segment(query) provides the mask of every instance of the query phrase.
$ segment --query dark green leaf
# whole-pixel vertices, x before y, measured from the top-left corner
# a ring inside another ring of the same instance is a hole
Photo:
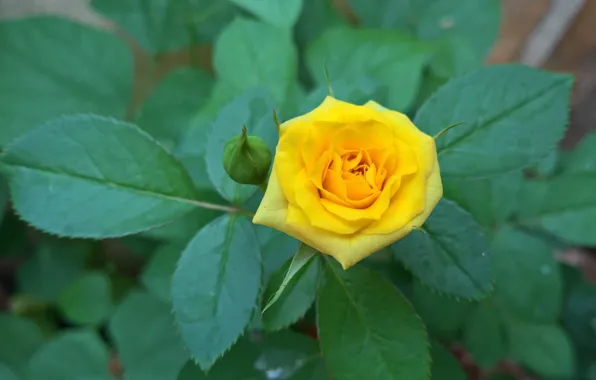
[[[79,380],[83,379],[104,380],[113,380],[108,368],[110,357],[108,349],[95,332],[84,330],[71,330],[58,336],[49,341],[39,348],[28,363],[26,379],[35,380],[39,379],[50,380]]]
[[[12,370],[6,365],[0,362],[0,379],[7,380],[19,380],[15,372]]]
[[[485,240],[480,228],[472,217],[453,202],[443,199],[437,206],[422,228],[414,231],[409,235],[391,246],[395,253],[395,257],[399,260],[408,268],[424,283],[437,291],[460,297],[478,299],[491,291],[492,287],[491,263],[488,255]]]
[[[327,259],[325,284],[320,291],[317,307],[318,313],[317,319],[320,341],[325,359],[334,378],[338,380],[356,380],[399,379],[418,380],[427,379],[430,368],[430,356],[426,332],[423,324],[408,302],[391,283],[368,269],[357,267],[344,271]]]
[[[141,282],[145,287],[149,293],[164,302],[170,302],[171,296],[171,291],[172,277],[179,259],[186,243],[174,242],[173,243],[165,244],[158,248],[153,254],[151,258],[146,265],[141,276]]]
[[[195,234],[199,230],[214,219],[222,215],[221,211],[200,208],[196,209],[177,219],[172,222],[160,227],[142,232],[140,235],[152,239],[166,241],[188,242]],[[224,204],[226,203],[219,195],[199,190],[200,197],[202,201],[217,204]]]
[[[67,286],[60,294],[57,301],[57,306],[65,317],[73,323],[86,325],[99,325],[107,318],[112,308],[111,285],[110,278],[105,274],[101,272],[90,272],[76,279]]]
[[[501,319],[500,313],[489,300],[480,304],[474,312],[470,316],[464,330],[464,341],[467,348],[476,363],[482,368],[491,368],[504,358],[507,352],[505,337],[505,328]]]
[[[173,277],[172,294],[174,314],[183,339],[189,349],[192,356],[199,364],[203,370],[208,370],[214,363],[238,338],[243,332],[255,311],[261,284],[261,257],[258,243],[250,222],[238,215],[226,215],[217,219],[199,231],[183,252]]]
[[[584,283],[579,283],[572,287],[567,298],[563,318],[563,324],[570,336],[578,347],[592,351],[596,351],[596,332],[593,328],[593,321],[596,316],[596,285]]]
[[[547,323],[555,322],[559,317],[561,311],[563,287],[558,263],[554,259],[553,248],[542,240],[516,229],[510,228],[504,228],[495,235],[489,249],[493,259],[493,269],[495,281],[495,288],[494,297],[499,306],[520,319],[528,322]]]
[[[0,362],[7,366],[13,372],[17,375],[24,373],[25,368],[30,358],[43,343],[43,338],[41,330],[33,321],[26,318],[8,314],[0,313],[0,334],[3,344],[0,344]]]
[[[367,27],[379,27],[385,29],[400,29],[406,31],[411,30],[418,21],[422,12],[433,0],[402,0],[398,1],[392,0],[347,0],[363,25]]]
[[[4,146],[15,138],[50,118],[65,114],[89,112],[124,118],[131,97],[133,66],[132,53],[123,41],[111,34],[69,20],[46,16],[25,19],[0,21],[0,72],[4,73],[0,78],[0,125],[0,145]]]
[[[138,232],[170,222],[195,208],[193,204],[196,194],[192,181],[179,162],[150,137],[133,125],[112,119],[90,115],[80,115],[55,119],[30,132],[10,145],[0,157],[3,168],[8,174],[14,207],[23,218],[38,228],[58,235],[94,238],[119,236]]]
[[[457,360],[453,355],[437,342],[432,342],[431,351],[432,358],[431,379],[434,380],[466,380],[466,376]]]
[[[592,133],[583,138],[581,142],[563,159],[562,170],[566,173],[589,173],[596,174],[596,133]]]
[[[271,228],[256,225],[255,228],[261,248],[263,263],[263,274],[264,282],[267,283],[271,275],[280,269],[284,264],[297,250],[299,246],[299,242],[295,239],[286,234],[280,232]]]
[[[274,26],[286,29],[291,29],[296,22],[302,9],[303,0],[269,0],[265,1],[261,0],[231,0],[232,2],[245,9],[264,21]]]
[[[443,178],[467,178],[492,176],[527,167],[536,162],[554,148],[563,135],[568,121],[569,100],[572,78],[567,75],[549,73],[518,65],[485,67],[457,78],[440,88],[422,107],[416,115],[415,124],[427,134],[435,135],[448,126],[457,123],[466,123],[452,129],[436,141]]]
[[[296,25],[295,36],[298,44],[301,49],[305,48],[317,38],[322,32],[330,27],[347,23],[343,19],[330,0],[303,0],[304,4],[300,16]]]
[[[9,200],[9,192],[8,183],[4,177],[0,175],[0,225],[2,225],[2,221],[3,221],[6,210]]]
[[[215,41],[226,26],[233,21],[239,13],[238,9],[229,1],[197,0],[190,0],[192,7],[192,22],[194,23],[192,31],[194,39],[193,43],[211,43]]]
[[[179,372],[189,358],[174,326],[174,322],[169,305],[147,294],[140,292],[133,292],[119,305],[110,322],[110,332],[115,341],[120,359],[124,367],[127,380],[176,380]]]
[[[338,27],[327,31],[309,47],[307,54],[307,63],[311,74],[319,84],[326,84],[325,72],[324,68],[326,64],[331,81],[343,79],[352,80],[366,76],[385,86],[388,94],[385,105],[393,109],[406,110],[416,98],[421,81],[423,68],[430,55],[428,47],[414,40],[410,37],[393,31],[352,29],[345,27]]]

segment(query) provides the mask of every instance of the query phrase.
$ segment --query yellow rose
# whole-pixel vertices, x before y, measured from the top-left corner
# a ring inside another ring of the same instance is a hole
[[[253,221],[282,231],[326,254],[333,256],[346,269],[366,257],[398,240],[423,224],[442,196],[442,186],[434,139],[418,130],[406,115],[385,108],[372,101],[361,107],[328,97],[319,107],[307,114],[282,123],[273,168],[266,192]]]

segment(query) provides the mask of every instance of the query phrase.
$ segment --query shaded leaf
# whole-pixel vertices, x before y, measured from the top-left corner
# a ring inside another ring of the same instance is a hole
[[[494,304],[489,301],[480,304],[470,315],[464,330],[464,341],[466,346],[474,360],[480,367],[486,369],[492,367],[505,357],[507,353],[505,330],[500,312],[495,308]]]
[[[110,278],[105,274],[101,272],[90,272],[76,279],[67,286],[60,294],[57,301],[57,306],[65,317],[73,323],[85,325],[99,325],[106,319],[111,311],[112,306],[111,287]]]
[[[44,339],[40,328],[31,320],[27,318],[9,314],[0,313],[0,337],[5,344],[0,344],[0,363],[2,363],[12,372],[16,375],[22,375],[30,358],[43,343]],[[5,343],[10,341],[10,345]]]
[[[232,2],[245,9],[264,21],[274,26],[289,29],[293,27],[297,20],[302,9],[303,0],[231,0]]]
[[[433,341],[431,347],[432,364],[431,373],[431,380],[466,380],[467,376],[463,371],[457,359],[448,351],[438,343]]]
[[[171,290],[172,278],[178,262],[186,243],[174,242],[173,243],[165,244],[161,246],[155,251],[145,267],[141,276],[141,282],[152,296],[154,296],[163,302],[170,302],[171,296]]]

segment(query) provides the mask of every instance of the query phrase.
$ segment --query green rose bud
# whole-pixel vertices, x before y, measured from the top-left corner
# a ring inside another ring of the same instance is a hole
[[[263,140],[255,136],[248,136],[246,126],[243,126],[242,135],[234,138],[229,141],[224,148],[223,161],[223,165],[225,170],[234,181],[241,184],[246,184],[261,185],[266,181],[273,156]]]

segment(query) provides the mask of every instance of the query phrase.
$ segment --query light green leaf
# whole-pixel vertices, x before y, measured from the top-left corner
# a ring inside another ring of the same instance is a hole
[[[522,231],[511,228],[504,228],[494,236],[489,250],[493,259],[493,267],[495,282],[494,298],[500,307],[520,319],[528,322],[551,323],[558,320],[561,310],[563,294],[563,285],[559,268],[559,264],[555,261],[553,248],[544,241]]]
[[[138,111],[135,120],[140,127],[167,146],[175,147],[190,127],[192,120],[200,108],[207,100],[213,85],[213,79],[205,72],[196,68],[179,68],[170,72],[162,81]]]
[[[507,352],[505,337],[505,328],[499,312],[489,300],[480,304],[474,312],[472,312],[466,325],[464,331],[464,341],[467,348],[474,360],[483,369],[491,368],[504,358]]]
[[[470,302],[449,298],[444,295],[439,294],[425,286],[419,281],[415,280],[413,283],[413,293],[411,298],[417,312],[422,318],[426,325],[430,333],[439,338],[454,338],[459,331],[464,325],[468,316],[474,305]]]
[[[183,252],[173,277],[172,288],[173,310],[180,333],[192,356],[206,372],[222,354],[236,341],[250,321],[257,304],[261,283],[262,268],[259,246],[250,222],[238,215],[226,215],[215,220],[198,232]]]
[[[306,48],[313,41],[327,29],[334,26],[347,24],[330,0],[303,0],[303,5],[302,10],[295,28],[295,36],[298,46],[302,49]]]
[[[199,208],[194,210],[166,225],[142,232],[140,235],[151,239],[166,241],[181,241],[186,242],[190,240],[196,232],[217,217],[222,215],[222,211]],[[215,204],[225,204],[226,202],[217,194],[211,193],[208,189],[207,191],[198,189],[202,201]]]
[[[48,380],[79,380],[83,379],[104,380],[113,380],[108,368],[110,357],[108,349],[95,332],[87,330],[70,330],[50,340],[39,348],[28,363],[26,379],[31,380],[41,379]]]
[[[14,207],[24,219],[38,228],[59,235],[74,237],[101,238],[126,235],[162,225],[184,215],[196,207],[192,204],[196,194],[192,181],[179,162],[149,136],[133,125],[112,119],[93,115],[79,115],[55,119],[31,131],[6,148],[0,157],[2,167],[8,174]]]
[[[41,243],[33,255],[26,260],[17,270],[16,280],[19,291],[30,295],[40,300],[51,302],[57,301],[60,294],[71,282],[84,273],[85,263],[94,246],[87,241],[72,241],[53,238],[46,238]]]
[[[530,174],[539,177],[548,177],[552,176],[558,172],[559,168],[559,162],[562,156],[561,151],[556,149],[551,151],[548,155],[544,157],[530,169]]]
[[[538,161],[554,148],[563,135],[568,121],[569,101],[572,78],[567,75],[549,73],[518,65],[507,65],[482,68],[457,78],[440,88],[422,107],[416,115],[415,124],[424,132],[433,136],[448,126],[460,122],[464,124],[452,129],[436,141],[442,175],[445,179],[484,177],[497,175],[527,167]]]
[[[224,28],[234,20],[240,13],[236,6],[230,1],[198,0],[190,0],[192,7],[191,19],[194,24],[192,29],[194,44],[201,43],[213,43],[221,33]]]
[[[274,331],[282,329],[295,322],[307,312],[315,299],[320,279],[320,264],[315,256],[318,252],[305,244],[301,244],[291,261],[272,276],[265,293],[264,299],[267,303],[262,312],[263,324],[266,330]]]
[[[568,337],[564,331],[557,325],[537,325],[511,321],[508,325],[508,332],[510,348],[510,352],[513,359],[518,361],[543,377],[553,378],[569,379],[574,378],[575,368],[575,355],[574,350]]]
[[[296,80],[297,72],[297,52],[292,40],[290,31],[281,30],[273,26],[247,19],[237,18],[221,33],[215,45],[214,50],[213,64],[218,77],[229,86],[235,90],[235,94],[239,94],[252,87],[262,85],[270,91],[277,105],[283,104]]]
[[[0,379],[7,380],[19,380],[15,372],[14,372],[6,365],[0,362]]]
[[[40,328],[31,320],[26,318],[4,313],[0,313],[0,336],[4,344],[0,344],[0,362],[7,366],[16,375],[21,375],[24,371],[29,359],[42,344],[44,339]]]
[[[364,26],[369,27],[388,29],[399,29],[405,31],[411,31],[418,21],[422,12],[433,0],[402,0],[398,1],[392,0],[348,0],[351,7]]]
[[[432,375],[431,380],[466,380],[467,377],[456,358],[440,344],[433,341],[431,346],[432,364],[431,373]]]
[[[169,303],[171,298],[171,291],[172,277],[179,259],[186,243],[178,242],[172,242],[161,246],[154,252],[151,258],[146,265],[141,276],[141,282],[145,287],[149,293],[163,302]]]
[[[291,29],[297,21],[303,6],[303,0],[231,0],[232,2],[245,9],[264,21],[272,25],[280,28]]]
[[[562,165],[562,169],[565,174],[570,173],[589,173],[596,174],[596,133],[591,133],[584,137],[573,150],[564,157]]]
[[[364,77],[360,77],[352,80],[341,79],[330,83],[335,93],[335,98],[344,101],[354,104],[364,104],[370,100],[375,98],[375,94],[379,91],[380,87],[376,82],[371,79]],[[317,88],[308,95],[300,108],[302,114],[308,113],[321,104],[328,95],[328,89],[326,84]]]
[[[223,168],[222,157],[225,145],[231,139],[241,134],[242,126],[246,123],[249,135],[257,136],[263,139],[271,151],[275,151],[278,135],[272,116],[274,105],[266,91],[259,87],[247,91],[242,95],[221,109],[218,117],[213,124],[207,143],[206,159],[208,176],[219,193],[228,200],[237,204],[241,204],[245,202],[258,190],[257,186],[239,184],[232,180]]]
[[[0,72],[4,73],[0,78],[0,145],[4,146],[40,123],[63,114],[90,112],[123,118],[131,98],[133,74],[133,64],[132,53],[123,41],[114,35],[71,21],[48,16],[37,17],[17,20],[0,20]]]
[[[112,308],[111,285],[110,278],[105,274],[101,272],[90,272],[78,278],[69,284],[60,294],[57,301],[57,306],[65,317],[69,320],[77,324],[88,325],[99,325],[107,318]]]
[[[408,302],[392,284],[372,271],[358,266],[343,272],[335,263],[328,259],[326,267],[326,281],[319,294],[317,309],[318,313],[317,320],[320,342],[325,359],[331,373],[336,380],[374,380],[397,379],[420,380],[427,379],[430,368],[430,356],[426,331],[423,324]]]
[[[185,348],[174,326],[174,322],[169,305],[143,292],[134,291],[128,295],[118,307],[110,321],[109,330],[116,344],[119,356],[125,369],[125,380],[176,380],[178,375],[188,358]]]
[[[413,231],[406,237],[391,246],[396,257],[425,284],[437,291],[459,297],[478,299],[490,292],[492,288],[491,262],[488,254],[485,240],[480,228],[472,217],[453,202],[443,199],[437,206],[422,228]]]
[[[423,67],[430,56],[430,52],[427,46],[407,36],[394,31],[377,30],[352,29],[345,27],[337,27],[327,31],[310,46],[307,52],[307,64],[311,74],[318,84],[326,84],[324,68],[326,64],[332,81],[341,80],[354,80],[363,76],[368,77],[383,85],[387,92],[387,99],[377,99],[390,108],[405,111],[415,99],[421,82]]]

